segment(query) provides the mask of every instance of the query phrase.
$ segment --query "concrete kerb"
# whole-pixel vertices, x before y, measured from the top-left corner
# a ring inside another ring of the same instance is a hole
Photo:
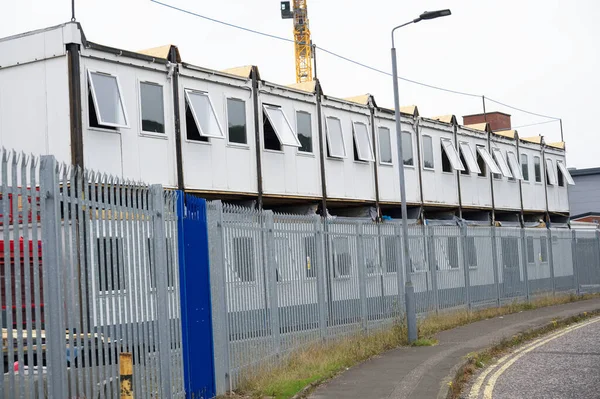
[[[570,325],[592,317],[600,315],[600,308],[590,311],[582,312],[569,316],[563,317],[535,328],[525,330],[516,334],[519,342],[512,344],[506,344],[504,339],[496,344],[475,352],[470,353],[451,369],[447,377],[442,380],[437,399],[454,399],[460,397],[461,392],[475,374],[471,374],[465,379],[461,379],[474,358],[479,357],[489,352],[496,352],[494,356],[494,360],[500,356],[541,336]]]

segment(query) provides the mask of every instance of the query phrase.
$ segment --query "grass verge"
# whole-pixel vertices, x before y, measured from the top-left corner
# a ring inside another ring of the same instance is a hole
[[[585,313],[562,319],[556,320],[542,327],[526,331],[501,341],[492,347],[482,351],[471,354],[467,357],[465,362],[458,370],[454,378],[449,384],[448,399],[459,399],[463,390],[479,370],[485,368],[497,359],[506,354],[516,347],[524,344],[537,338],[548,334],[553,331],[587,319],[600,314],[600,312],[583,312]]]
[[[360,334],[310,345],[289,355],[275,368],[256,369],[243,380],[236,391],[227,396],[233,398],[267,398],[286,399],[294,397],[305,397],[318,385],[355,365],[389,350],[408,344],[405,323],[398,321],[388,328],[364,334]],[[475,310],[460,310],[426,316],[418,321],[419,340],[417,346],[428,346],[437,344],[433,334],[481,320],[548,306],[557,305],[593,298],[599,295],[586,295],[578,296],[573,294],[561,296],[547,296],[534,299],[528,303],[513,303],[501,307]],[[487,364],[486,355],[482,353],[479,358],[473,360],[473,364]]]

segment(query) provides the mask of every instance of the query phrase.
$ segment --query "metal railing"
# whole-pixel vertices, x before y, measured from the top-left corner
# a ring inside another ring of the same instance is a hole
[[[233,389],[250,373],[276,365],[285,355],[308,344],[353,333],[369,331],[387,326],[403,317],[404,271],[401,260],[401,225],[395,221],[376,224],[367,220],[339,218],[324,220],[317,216],[284,215],[227,205],[217,201],[208,203],[208,218],[216,380],[218,394]],[[418,225],[409,227],[408,243],[417,310],[421,314],[453,309],[498,306],[509,302],[529,300],[532,296],[560,292],[600,292],[600,239],[597,231],[573,231],[566,229],[525,229],[504,227],[428,226]]]
[[[0,391],[3,397],[54,397],[119,398],[120,394],[119,356],[123,353],[132,353],[134,397],[183,397],[177,238],[176,192],[164,192],[161,186],[149,186],[58,164],[53,156],[31,157],[3,150],[0,156],[2,245],[0,277],[2,314],[3,361],[0,365]]]

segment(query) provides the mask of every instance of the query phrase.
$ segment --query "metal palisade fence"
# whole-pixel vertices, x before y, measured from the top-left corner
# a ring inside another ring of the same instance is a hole
[[[36,158],[2,150],[1,156],[1,220],[2,240],[0,246],[3,361],[0,365],[0,391],[4,397],[101,398],[120,398],[121,383],[132,386],[135,398],[183,397],[183,382],[178,270],[176,192],[164,192],[161,186],[149,186],[58,164],[53,156]],[[131,353],[133,371],[128,383],[120,376],[120,356]]]
[[[324,220],[318,216],[284,215],[227,205],[216,201],[208,203],[207,212],[209,238],[216,386],[218,394],[233,389],[249,374],[276,365],[284,356],[309,344],[357,332],[366,332],[387,326],[403,318],[403,293],[405,269],[401,262],[401,227],[399,222],[374,223],[369,220],[338,218]],[[408,244],[418,312],[424,314],[452,309],[499,306],[513,301],[525,301],[536,295],[569,292],[600,292],[600,238],[598,230],[577,231],[566,229],[416,225],[409,227]]]

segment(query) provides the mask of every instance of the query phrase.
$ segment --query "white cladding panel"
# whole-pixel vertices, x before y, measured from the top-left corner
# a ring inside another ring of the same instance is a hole
[[[485,175],[481,176],[475,171],[471,172],[469,168],[465,165],[470,174],[459,174],[462,205],[469,207],[492,207],[491,197],[490,174],[489,167],[485,166]],[[461,134],[459,129],[458,134],[459,149],[456,150],[463,151],[460,147],[460,143],[468,143],[473,154],[474,159],[478,160],[477,145],[487,147],[487,138],[482,133],[481,137],[475,137],[471,135]]]
[[[546,149],[545,154],[545,158],[551,160],[555,176],[557,176],[557,185],[547,185],[548,195],[548,208],[550,212],[569,213],[568,194],[568,184],[565,177],[562,178],[562,186],[558,184],[561,182],[558,178],[559,171],[558,173],[557,161],[566,162],[564,154],[561,154],[557,151]]]
[[[515,179],[510,179],[500,174],[501,178],[493,178],[495,207],[499,209],[517,210],[521,210],[519,187],[519,180]],[[500,151],[504,160],[507,160],[507,151],[513,151],[516,155],[516,141],[507,142],[498,140],[492,140],[491,144],[492,150],[497,147]]]
[[[368,127],[370,141],[372,141],[370,117],[367,110],[353,111],[328,106],[328,101],[338,106],[342,105],[325,100],[323,104],[323,123],[324,129],[323,140],[326,141],[326,117],[334,117],[340,120],[343,134],[346,156],[340,159],[326,158],[325,167],[328,198],[340,198],[375,201],[374,166],[374,162],[354,161],[354,153],[353,122],[362,122]]]
[[[180,76],[180,94],[186,89],[196,90],[208,93],[213,105],[217,119],[224,133],[225,139],[209,138],[207,142],[187,140],[186,104],[184,95],[180,95],[182,150],[185,185],[187,189],[226,191],[250,193],[257,193],[257,187],[254,124],[254,116],[252,102],[251,83],[231,79],[231,85],[189,77],[196,72],[183,70],[186,76]],[[228,143],[227,98],[235,98],[245,102],[247,144]]]
[[[150,182],[170,187],[176,187],[176,166],[173,105],[171,82],[167,78],[167,69],[154,71],[114,62],[82,57],[81,62],[82,102],[84,137],[83,143],[86,168],[102,171],[128,179]],[[120,128],[113,130],[90,127],[89,110],[88,91],[88,70],[106,73],[118,77],[122,99],[127,114],[128,128]],[[142,133],[140,82],[150,82],[162,86],[163,98],[165,133]],[[103,54],[95,52],[95,56]]]
[[[378,164],[378,177],[380,201],[400,203],[399,165],[398,162],[397,139],[395,124],[394,120],[383,118],[375,118],[376,130],[376,145]],[[420,192],[419,187],[417,147],[418,143],[416,134],[414,134],[413,125],[406,123],[402,123],[401,127],[402,131],[411,132],[413,155],[413,166],[405,166],[406,198],[408,203],[416,203],[420,202]],[[384,163],[381,162],[379,127],[389,128],[392,159],[392,164]]]
[[[265,194],[281,194],[305,196],[321,196],[321,183],[319,154],[318,123],[316,104],[292,99],[261,91],[259,97],[259,106],[261,110],[260,120],[263,121],[262,104],[267,104],[279,106],[290,124],[295,135],[298,135],[297,112],[301,111],[310,114],[312,139],[312,153],[301,152],[297,146],[281,145],[281,151],[264,149],[264,141],[263,122],[260,123],[260,137],[262,153],[263,189]]]
[[[422,172],[423,200],[425,204],[458,205],[458,191],[457,186],[456,171],[446,172],[442,172],[442,149],[441,138],[450,139],[454,144],[453,132],[443,130],[425,126],[420,126],[421,154],[423,154],[423,136],[430,136],[432,140],[434,166],[434,170],[421,168]]]
[[[4,67],[36,61],[58,56],[66,55],[66,51],[63,40],[63,27],[59,26],[45,30],[41,30],[33,33],[6,39],[0,42],[0,66]]]
[[[519,147],[520,158],[523,155],[527,155],[528,164],[527,169],[529,180],[522,180],[523,210],[536,211],[545,211],[546,207],[545,196],[543,168],[540,171],[542,180],[540,182],[536,182],[535,175],[535,168],[534,161],[535,157],[539,157],[541,163],[541,150],[539,145],[531,145],[521,143]],[[522,159],[519,159],[522,167],[523,167]]]
[[[37,155],[43,155],[52,154],[61,162],[71,163],[70,140],[69,93],[67,56],[60,57],[0,70],[0,143],[3,147]]]

